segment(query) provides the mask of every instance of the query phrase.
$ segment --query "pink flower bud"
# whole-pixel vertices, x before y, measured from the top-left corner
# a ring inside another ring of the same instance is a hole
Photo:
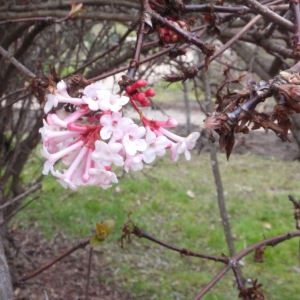
[[[177,120],[174,118],[169,118],[166,123],[167,123],[168,127],[176,127],[178,124]]]
[[[131,93],[137,89],[143,87],[147,85],[147,81],[143,79],[139,79],[141,80],[137,80],[131,87]]]
[[[132,87],[131,86],[127,86],[126,89],[125,89],[127,94],[131,94],[132,92]]]
[[[166,148],[167,149],[171,149],[172,147],[172,143],[170,142]]]
[[[150,101],[147,99],[143,100],[145,101],[140,101],[140,104],[143,106],[141,107],[146,107],[151,105],[151,101]]]
[[[177,120],[173,118],[169,118],[167,121],[163,122],[158,122],[158,121],[156,122],[158,126],[170,128],[172,127],[176,127],[178,124]]]
[[[155,96],[155,92],[153,88],[149,88],[146,92],[145,90],[145,94],[147,97],[151,97]]]
[[[135,95],[135,99],[133,99],[139,102],[145,101],[146,98],[145,93],[141,92],[139,92],[139,93]]]

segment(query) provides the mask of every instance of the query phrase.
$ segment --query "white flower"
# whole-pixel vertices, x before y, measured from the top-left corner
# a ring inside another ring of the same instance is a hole
[[[65,156],[79,148],[83,145],[83,141],[78,141],[72,145],[58,152],[51,154],[48,152],[47,147],[43,146],[43,150],[42,148],[41,151],[42,156],[46,158],[47,160],[44,165],[43,175],[47,175],[53,166],[56,162],[57,161]]]
[[[123,166],[124,164],[123,158],[122,156],[118,154],[121,150],[123,148],[122,144],[118,143],[110,143],[108,144],[102,141],[97,140],[95,143],[95,149],[92,153],[91,156],[93,160],[99,162],[103,165],[106,166],[110,166],[112,162],[117,166]]]
[[[123,138],[124,134],[124,130],[130,125],[134,123],[133,120],[127,117],[122,117],[121,113],[117,112],[113,112],[110,116],[110,114],[106,114],[101,117],[100,122],[103,127],[100,132],[101,138],[104,139],[108,139],[112,136],[116,139],[114,140],[119,140]]]
[[[180,154],[183,153],[184,153],[187,160],[190,160],[191,156],[189,150],[193,149],[195,145],[198,138],[199,138],[200,134],[199,132],[193,132],[187,137],[183,140],[175,144],[175,143],[172,144],[171,153],[171,160],[173,161],[177,161]]]
[[[146,140],[142,139],[142,138],[145,134],[145,129],[144,127],[140,127],[135,124],[131,124],[126,130],[122,141],[126,152],[130,155],[135,155],[137,151],[142,151],[146,150],[147,146]]]
[[[89,174],[91,177],[89,181],[88,180],[87,185],[93,185],[100,186],[104,189],[111,187],[111,183],[118,183],[118,180],[115,174],[115,173],[106,170],[101,164],[97,163],[96,164],[95,168],[90,168],[89,170]]]
[[[44,111],[46,114],[50,112],[50,111],[53,107],[57,107],[58,103],[58,100],[56,96],[52,94],[47,94],[46,97],[46,102],[44,107]]]
[[[89,108],[94,111],[100,110],[105,111],[106,111],[110,110],[114,112],[119,111],[122,107],[124,105],[128,103],[129,99],[128,97],[119,95],[114,95],[109,92],[106,88],[105,85],[100,82],[96,82],[86,87],[83,92],[84,94],[82,98],[86,104],[88,104]]]
[[[102,90],[107,90],[105,85],[101,82],[100,81],[93,83],[85,87],[83,91],[84,95],[83,98],[88,99],[86,98],[91,98],[93,100],[97,100],[95,99],[97,96],[97,91]]]
[[[190,150],[194,148],[196,144],[197,139],[200,137],[200,133],[198,132],[194,132],[190,134],[185,138],[185,142],[188,150]]]
[[[152,131],[148,129],[148,131],[145,139],[148,146],[146,150],[143,152],[144,160],[146,163],[150,163],[154,161],[157,155],[158,156],[164,156],[166,152],[165,148],[170,144],[170,141],[164,136],[156,136],[156,134]]]
[[[109,98],[104,98],[106,99],[99,100],[99,108],[104,111],[110,110],[114,112],[116,112],[120,110],[124,105],[128,103],[129,99],[128,97],[119,95],[113,95],[111,94]]]
[[[77,186],[80,185],[84,185],[83,179],[82,179],[86,163],[87,157],[89,152],[89,148],[85,146],[83,146],[75,158],[70,165],[68,169],[69,170],[64,170],[64,173],[62,174],[58,171],[51,170],[52,175],[59,178],[58,182],[59,181],[64,188],[69,187],[74,190],[77,190]]]
[[[126,170],[127,174],[130,168],[135,171],[138,171],[143,169],[143,161],[142,163],[144,156],[140,154],[137,154],[133,156],[129,155],[126,155],[126,158],[124,166],[125,172]]]
[[[64,81],[60,81],[57,85],[56,89],[52,89],[52,94],[47,94],[46,97],[47,102],[46,103],[44,108],[44,112],[47,114],[53,107],[57,107],[58,103],[69,103],[75,105],[81,105],[86,103],[80,98],[76,98],[70,97],[68,93],[67,92],[67,87]]]
[[[82,99],[83,99],[86,104],[88,104],[89,108],[94,111],[96,111],[100,109],[100,101],[102,101],[106,100],[110,98],[111,94],[109,91],[105,90],[98,90],[93,89],[89,90],[89,95],[83,95]],[[87,86],[86,90],[88,88]]]

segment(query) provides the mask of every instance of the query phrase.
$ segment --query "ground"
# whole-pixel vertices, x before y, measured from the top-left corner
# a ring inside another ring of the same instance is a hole
[[[88,247],[85,249],[81,249],[59,262],[43,273],[23,284],[14,288],[15,300],[28,300],[43,299],[47,300],[64,299],[73,300],[86,299],[85,293],[87,278],[87,270],[89,251]],[[71,247],[75,243],[69,241],[68,238],[61,233],[51,240],[46,239],[39,233],[33,230],[26,232],[13,229],[12,236],[18,249],[13,249],[14,256],[13,261],[18,279],[24,274],[30,272],[42,266]],[[252,132],[248,135],[238,135],[233,152],[246,155],[247,153],[256,154],[267,157],[271,156],[281,160],[295,160],[298,156],[298,150],[295,142],[283,142],[271,132],[266,133],[262,131]],[[108,265],[103,265],[100,254],[93,257],[90,279],[89,298],[91,300],[135,299],[135,297],[122,289],[122,284],[117,282],[113,281],[114,274]],[[99,270],[101,270],[101,277],[112,277],[111,285],[106,285],[102,283],[99,277]],[[186,129],[181,125],[178,130],[184,134]],[[208,147],[206,146],[200,151],[208,151]],[[42,289],[47,285],[47,290]],[[193,129],[197,130],[196,124]]]
[[[87,278],[87,268],[89,256],[88,246],[86,249],[80,249],[68,256],[64,259],[36,277],[24,284],[18,286],[14,288],[14,295],[16,300],[28,300],[47,299],[52,300],[57,299],[66,300],[75,300],[86,299],[85,294]],[[71,247],[72,243],[62,234],[57,235],[54,239],[50,240],[44,238],[38,233],[34,231],[24,232],[15,231],[13,234],[16,245],[20,247],[20,251],[15,251],[16,255],[14,264],[15,264],[17,274],[19,277],[40,267],[52,260],[57,256],[63,253]],[[93,255],[89,291],[89,300],[120,300],[135,299],[119,287],[117,282],[109,286],[102,283],[98,278],[97,271],[101,270],[101,276],[113,276],[113,275],[108,265],[103,265],[100,260],[98,255]]]

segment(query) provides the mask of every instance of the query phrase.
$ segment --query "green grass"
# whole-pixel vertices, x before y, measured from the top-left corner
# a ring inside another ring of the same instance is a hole
[[[32,204],[13,221],[19,226],[24,229],[34,226],[50,238],[62,231],[76,243],[79,238],[87,236],[93,228],[94,222],[109,219],[115,219],[116,227],[97,255],[108,262],[113,270],[118,270],[112,278],[102,278],[99,269],[99,280],[109,283],[115,281],[122,282],[123,287],[136,295],[137,299],[156,299],[169,300],[192,299],[215,275],[223,266],[216,263],[188,257],[183,257],[148,241],[134,237],[132,243],[125,245],[126,252],[120,248],[117,241],[121,235],[122,226],[126,222],[128,212],[132,212],[132,220],[141,228],[160,239],[193,250],[215,255],[228,254],[217,204],[215,188],[208,154],[194,155],[189,163],[182,158],[178,163],[171,162],[166,158],[160,160],[156,167],[148,166],[142,172],[132,172],[120,180],[119,184],[106,191],[99,188],[83,188],[76,192],[65,190],[50,176],[46,177],[43,183],[43,192],[39,201]],[[223,153],[219,157],[221,171],[236,249],[240,251],[251,244],[274,235],[294,230],[293,210],[287,196],[292,193],[296,198],[300,196],[300,179],[299,164],[295,162],[287,162],[250,155],[233,155],[227,163]],[[273,248],[267,247],[264,264],[253,263],[253,254],[244,259],[243,275],[247,278],[257,278],[263,285],[266,299],[279,300],[293,300],[300,299],[299,275],[292,268],[297,265],[299,239],[292,239]],[[208,300],[237,299],[238,293],[234,285],[232,273],[230,271],[203,299]],[[34,157],[27,168],[28,175],[38,168]],[[188,189],[194,193],[195,198],[189,198],[187,194]]]

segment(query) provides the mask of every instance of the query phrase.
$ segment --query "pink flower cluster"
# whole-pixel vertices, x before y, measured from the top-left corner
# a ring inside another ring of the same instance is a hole
[[[193,148],[200,134],[195,132],[184,138],[170,132],[165,128],[177,126],[176,119],[169,119],[165,122],[156,121],[145,118],[140,110],[139,106],[146,106],[151,103],[147,98],[155,95],[155,91],[151,88],[144,92],[138,90],[148,83],[144,80],[139,80],[131,86],[126,87],[126,95],[114,95],[109,92],[102,83],[98,82],[88,85],[83,89],[81,97],[75,98],[68,94],[66,82],[62,81],[50,89],[51,93],[47,95],[47,100],[44,109],[47,116],[43,126],[40,130],[43,140],[42,156],[47,159],[44,165],[43,174],[47,175],[50,171],[65,188],[69,187],[74,190],[79,186],[100,186],[105,189],[118,182],[117,176],[112,170],[113,165],[124,168],[127,173],[131,169],[135,171],[143,169],[143,163],[152,163],[156,157],[166,155],[166,149],[171,149],[171,160],[176,161],[182,152],[189,161],[191,156],[189,151]],[[138,126],[131,118],[123,116],[123,108],[129,101],[140,115],[143,126]],[[71,111],[65,109],[55,110],[59,103],[69,104]],[[62,172],[57,169],[62,168]]]

